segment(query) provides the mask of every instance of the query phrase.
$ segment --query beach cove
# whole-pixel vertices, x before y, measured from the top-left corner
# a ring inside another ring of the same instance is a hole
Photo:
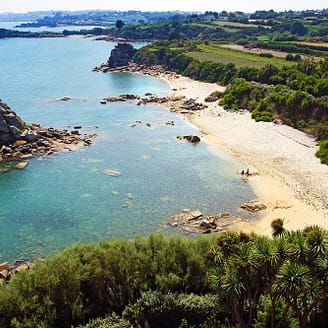
[[[260,234],[271,235],[270,223],[277,218],[284,219],[286,228],[293,230],[301,229],[310,225],[317,225],[327,229],[328,225],[328,166],[321,164],[319,159],[314,156],[318,148],[314,138],[288,126],[265,122],[256,122],[252,120],[249,112],[245,110],[237,111],[226,111],[215,102],[206,102],[207,108],[198,112],[184,114],[202,133],[204,138],[214,153],[220,153],[226,151],[245,163],[252,170],[259,174],[248,179],[260,202],[268,206],[261,214],[259,220],[239,223],[233,228],[247,232],[253,231]],[[185,77],[164,74],[160,76],[167,80],[176,95],[195,99],[199,102],[205,103],[205,98],[215,91],[224,91],[223,87],[215,84],[199,82]]]
[[[260,217],[254,220],[238,222],[229,228],[248,232],[253,231],[260,234],[271,235],[271,222],[276,219],[283,219],[286,228],[290,230],[297,230],[313,224],[328,229],[328,166],[320,163],[319,159],[314,156],[319,146],[313,137],[280,122],[254,122],[248,109],[232,110],[224,110],[211,95],[216,92],[222,92],[226,89],[218,84],[200,82],[165,70],[159,66],[151,66],[130,64],[126,66],[110,69],[105,63],[95,70],[104,72],[111,71],[118,71],[155,76],[162,79],[170,84],[172,92],[170,96],[163,99],[155,98],[155,102],[160,102],[172,112],[179,113],[193,124],[202,134],[203,139],[207,142],[213,152],[222,156],[222,151],[227,152],[235,157],[237,161],[242,161],[248,168],[241,170],[241,179],[250,183],[258,198],[254,201],[262,207]],[[144,104],[148,102],[147,98],[139,102]],[[245,179],[244,172],[251,172]]]

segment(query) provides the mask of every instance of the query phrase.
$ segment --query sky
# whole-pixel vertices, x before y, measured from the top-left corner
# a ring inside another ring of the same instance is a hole
[[[216,11],[236,11],[253,12],[256,10],[268,10],[272,9],[276,11],[312,9],[321,9],[328,8],[328,0],[286,0],[282,1],[276,0],[231,0],[227,1],[219,0],[147,0],[94,0],[0,0],[0,12],[13,12],[20,13],[32,11],[57,10],[89,10],[93,9],[112,10],[117,10],[124,11],[129,10],[152,11],[172,11],[176,10],[185,11],[203,12],[207,10]]]

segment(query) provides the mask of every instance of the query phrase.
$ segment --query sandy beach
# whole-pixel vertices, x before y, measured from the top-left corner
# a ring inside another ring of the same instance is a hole
[[[254,231],[258,233],[271,235],[271,221],[277,218],[283,218],[285,222],[285,228],[292,230],[301,229],[309,225],[318,225],[328,230],[328,166],[320,163],[319,159],[314,156],[318,146],[313,138],[286,125],[279,125],[269,122],[255,122],[247,111],[234,112],[225,110],[215,102],[206,104],[208,108],[191,114],[183,114],[201,131],[203,139],[214,152],[225,151],[244,163],[251,172],[257,172],[258,174],[249,178],[249,182],[253,188],[258,200],[266,205],[267,209],[261,212],[259,220],[240,224],[233,228],[245,231]],[[169,82],[173,91],[173,95],[196,99],[199,103],[204,103],[205,97],[217,90],[225,90],[220,85],[198,82],[185,77],[177,77],[165,74],[161,76]],[[172,111],[172,103],[167,105]]]

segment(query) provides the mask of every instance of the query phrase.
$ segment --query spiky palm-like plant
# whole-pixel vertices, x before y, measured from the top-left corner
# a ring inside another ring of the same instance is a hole
[[[319,292],[317,280],[312,275],[311,271],[308,266],[287,260],[282,266],[276,277],[275,286],[276,291],[284,300],[287,306],[285,310],[286,314],[288,310],[291,307],[297,316],[299,321],[299,326],[303,328],[307,327],[311,312],[316,304]]]

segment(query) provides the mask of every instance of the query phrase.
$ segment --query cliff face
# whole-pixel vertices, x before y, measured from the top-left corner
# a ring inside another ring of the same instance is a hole
[[[125,66],[130,62],[136,51],[131,44],[125,43],[119,43],[119,44],[115,46],[115,48],[111,51],[111,55],[107,62],[108,67],[113,68]]]
[[[21,135],[23,132],[26,125],[24,121],[6,104],[0,100],[0,146],[9,144],[17,140],[22,138]]]

